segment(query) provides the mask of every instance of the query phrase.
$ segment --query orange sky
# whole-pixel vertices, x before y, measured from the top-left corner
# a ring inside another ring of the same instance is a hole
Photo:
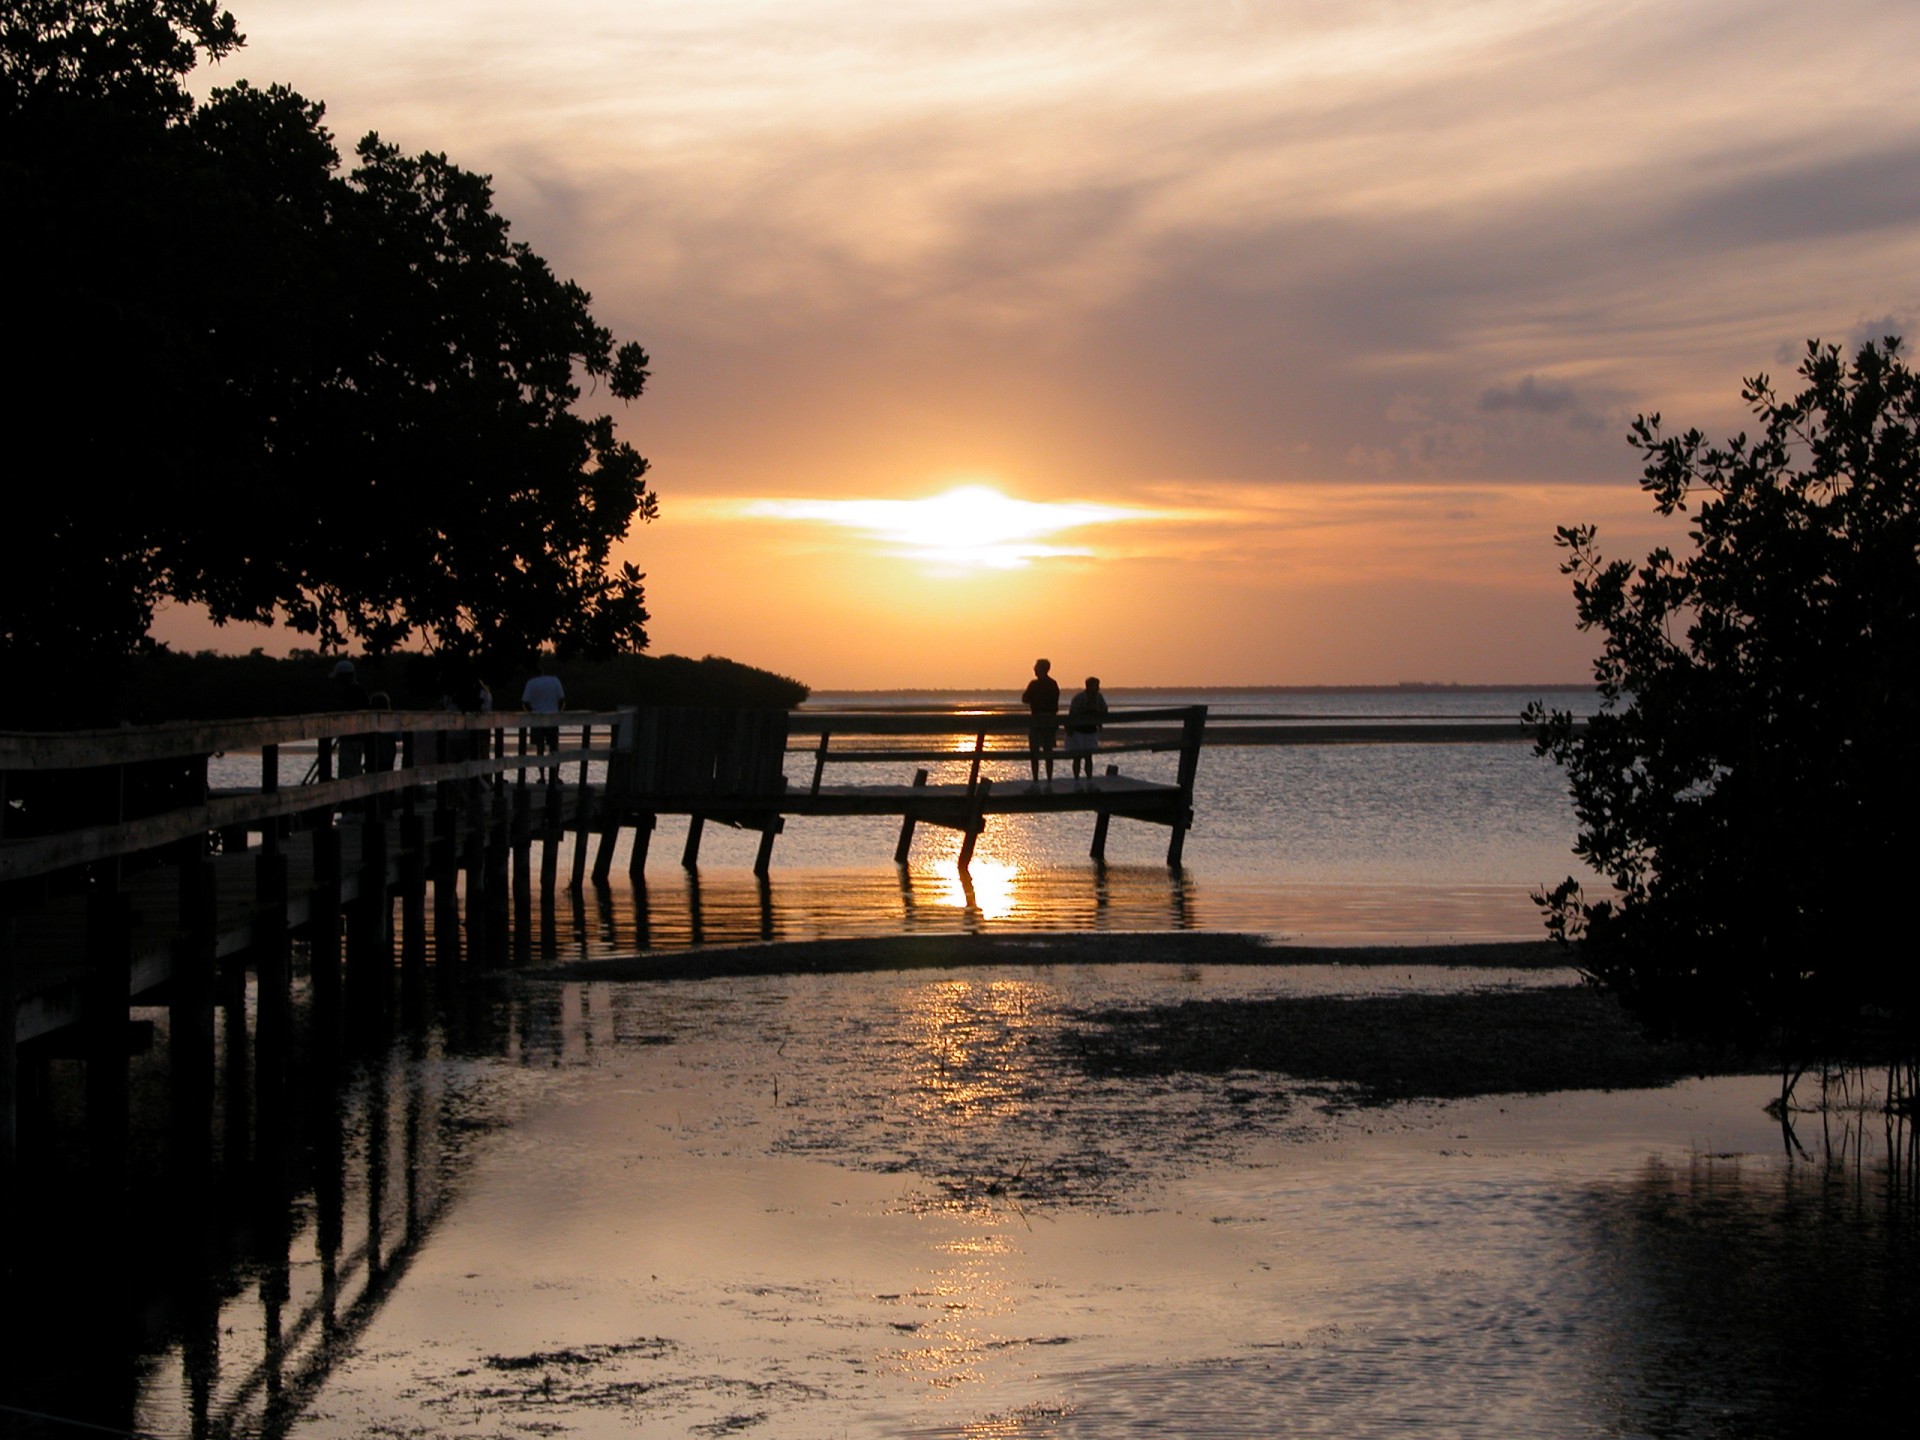
[[[1138,0],[930,0],[898,7],[841,0],[579,0],[559,10],[503,0],[236,0],[247,47],[200,82],[282,81],[323,102],[343,142],[367,130],[491,174],[514,231],[592,292],[598,318],[654,355],[655,384],[620,419],[653,467],[663,518],[635,535],[629,552],[648,574],[656,651],[726,654],[827,686],[1019,684],[1034,654],[1126,684],[1542,681],[1583,677],[1587,653],[1550,540],[1554,524],[1592,520],[1621,554],[1676,536],[1647,513],[1623,432],[1642,409],[1714,431],[1736,429],[1742,375],[1790,372],[1802,341],[1909,332],[1920,296],[1920,6],[1886,3],[1224,0],[1184,7]],[[263,638],[235,628],[214,636],[172,611],[159,632],[178,643],[243,649]],[[1021,502],[922,506],[965,486]]]

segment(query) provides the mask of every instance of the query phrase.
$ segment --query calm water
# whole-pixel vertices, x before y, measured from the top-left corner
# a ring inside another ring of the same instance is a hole
[[[2,1353],[0,1436],[73,1436],[85,1425],[158,1436],[916,1436],[936,1440],[1115,1436],[1805,1436],[1862,1431],[1905,1400],[1906,1362],[1920,1333],[1920,1259],[1909,1139],[1868,1108],[1799,1116],[1792,1144],[1761,1110],[1776,1082],[1757,1075],[1673,1087],[1356,1109],[1340,1089],[1263,1074],[1120,1081],[1082,1072],[1070,1037],[1092,1011],[1209,998],[1390,993],[1569,983],[1570,974],[1427,967],[1123,965],[610,985],[507,978],[409,993],[404,1034],[366,1040],[344,1066],[297,1062],[282,1101],[220,1088],[208,1157],[185,1159],[166,1123],[164,1011],[136,1068],[133,1222],[79,1161],[80,1069],[56,1059],[34,1134],[36,1189],[16,1234],[8,1309],[35,1319]],[[698,875],[679,870],[676,834],[658,835],[646,885],[555,899],[522,939],[530,961],[742,940],[935,930],[1220,928],[1323,940],[1536,935],[1527,888],[1566,872],[1570,822],[1557,775],[1519,745],[1209,749],[1185,872],[1167,874],[1154,835],[1115,825],[1110,867],[1091,866],[1075,821],[996,827],[964,884],[935,845],[896,871],[891,824],[795,824],[765,885],[747,874],[752,837],[712,834]],[[1519,699],[1478,694],[1243,696],[1247,712],[1511,713]]]
[[[41,1321],[11,1345],[8,1404],[154,1435],[940,1437],[1554,1435],[1711,1437],[1851,1434],[1902,1400],[1920,1300],[1909,1176],[1888,1174],[1878,1117],[1803,1117],[1797,1158],[1761,1110],[1767,1077],[1689,1083],[1664,1091],[1521,1097],[1352,1111],[1337,1093],[1268,1075],[1121,1082],[1082,1074],[1062,1040],[1090,1009],[1206,997],[1366,993],[1559,983],[1555,974],[1327,966],[1277,968],[1137,965],[612,985],[545,982],[442,998],[425,1026],[334,1080],[299,1083],[295,1143],[220,1158],[219,1183],[190,1197],[156,1180],[145,1226],[110,1229],[44,1258],[78,1285],[57,1295],[20,1279]],[[82,1433],[13,1415],[9,1435]]]

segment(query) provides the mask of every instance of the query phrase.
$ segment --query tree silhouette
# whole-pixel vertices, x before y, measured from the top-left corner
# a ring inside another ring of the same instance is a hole
[[[611,416],[575,413],[583,380],[624,401],[642,393],[648,357],[594,322],[585,292],[554,274],[493,209],[489,182],[434,154],[411,156],[369,134],[347,173],[318,105],[282,87],[232,86],[197,105],[182,83],[200,55],[218,59],[243,41],[230,14],[209,0],[21,0],[0,19],[0,198],[9,216],[0,253],[19,286],[7,329],[17,377],[4,402],[18,462],[12,553],[0,570],[0,644],[16,656],[137,652],[159,603],[197,600],[219,620],[283,621],[331,646],[352,640],[385,651],[411,638],[441,652],[520,659],[542,644],[585,655],[636,651],[646,644],[643,576],[611,558],[613,545],[656,510],[643,459],[616,435]]]
[[[1604,706],[1586,727],[1534,706],[1539,748],[1566,768],[1580,825],[1576,850],[1613,884],[1614,894],[1589,901],[1571,878],[1543,900],[1553,932],[1581,942],[1581,965],[1652,1018],[1676,1027],[1784,1041],[1790,1051],[1833,1053],[1888,1025],[1911,1054],[1917,981],[1892,915],[1910,875],[1920,797],[1920,385],[1892,338],[1847,357],[1812,342],[1799,370],[1806,387],[1782,401],[1763,375],[1742,390],[1761,430],[1711,447],[1697,430],[1666,436],[1657,415],[1636,421],[1631,440],[1646,461],[1642,483],[1663,515],[1692,508],[1691,554],[1657,550],[1639,565],[1600,557],[1593,526],[1561,529],[1581,626],[1604,637],[1595,671]]]

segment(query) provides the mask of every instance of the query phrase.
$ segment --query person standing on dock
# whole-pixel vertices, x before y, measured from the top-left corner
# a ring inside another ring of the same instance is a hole
[[[350,659],[342,658],[335,663],[329,677],[333,692],[332,708],[339,711],[363,711],[371,708],[371,698],[358,678],[355,665]],[[367,769],[368,742],[366,736],[356,734],[340,736],[336,748],[339,777],[344,779],[358,776]]]
[[[1086,778],[1090,784],[1094,778],[1094,756],[1101,722],[1108,713],[1108,705],[1101,692],[1099,678],[1090,676],[1085,683],[1085,688],[1074,697],[1069,706],[1065,747],[1072,765],[1075,783],[1079,783],[1083,761],[1086,768]]]
[[[555,661],[550,655],[540,659],[539,673],[529,679],[523,689],[522,701],[523,709],[537,715],[558,715],[565,701],[564,687],[555,672]],[[536,755],[544,755],[559,749],[559,730],[557,725],[536,725],[531,732]],[[550,773],[544,768],[543,777]]]
[[[1047,781],[1051,782],[1053,776],[1055,741],[1058,722],[1060,687],[1050,676],[1050,660],[1042,658],[1034,662],[1034,679],[1028,683],[1021,697],[1031,714],[1029,755],[1033,783],[1039,783],[1041,759],[1044,755]]]

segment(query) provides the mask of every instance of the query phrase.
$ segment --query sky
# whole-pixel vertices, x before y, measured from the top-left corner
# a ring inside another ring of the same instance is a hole
[[[1786,386],[1808,337],[1846,344],[1915,328],[1920,286],[1920,11],[1911,1],[1197,0],[574,0],[562,8],[489,0],[233,0],[248,45],[195,83],[282,82],[323,103],[343,150],[367,130],[490,175],[515,234],[593,294],[596,317],[653,357],[649,393],[629,406],[591,395],[650,462],[662,512],[624,547],[647,576],[655,652],[726,655],[828,687],[1021,685],[1034,657],[1127,685],[1573,682],[1586,676],[1595,641],[1577,632],[1554,527],[1592,521],[1610,555],[1684,542],[1684,527],[1653,516],[1625,433],[1642,411],[1719,436],[1746,428],[1741,379],[1764,372]],[[174,644],[282,648],[301,637],[208,627],[174,610],[157,630]]]

